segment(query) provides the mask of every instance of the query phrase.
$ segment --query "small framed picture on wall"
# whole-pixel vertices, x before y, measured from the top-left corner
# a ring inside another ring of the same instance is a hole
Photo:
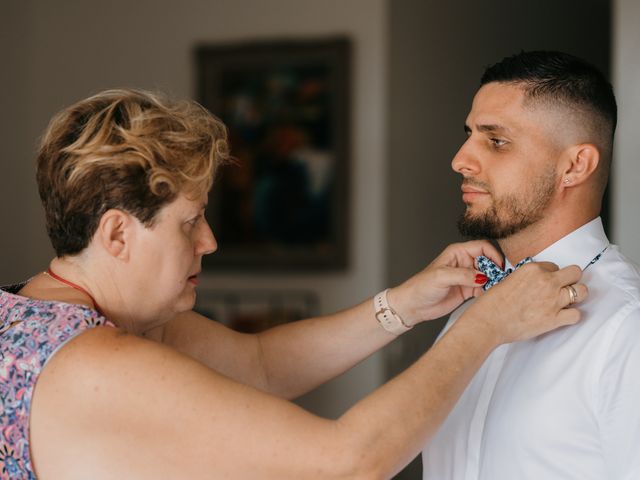
[[[319,40],[259,42],[228,45],[201,45],[196,50],[198,101],[227,124],[232,155],[236,161],[220,170],[211,193],[207,215],[219,243],[219,251],[205,258],[205,267],[220,270],[310,271],[343,269],[347,265],[349,184],[349,87],[350,41],[344,37]]]

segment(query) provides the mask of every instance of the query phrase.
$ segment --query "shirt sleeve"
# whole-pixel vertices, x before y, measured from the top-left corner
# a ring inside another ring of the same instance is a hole
[[[640,308],[637,307],[624,317],[613,337],[602,371],[597,391],[598,411],[598,421],[600,429],[603,452],[609,472],[608,478],[619,480],[636,479],[640,478]]]

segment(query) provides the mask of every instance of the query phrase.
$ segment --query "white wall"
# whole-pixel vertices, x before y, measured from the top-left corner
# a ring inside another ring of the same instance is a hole
[[[613,33],[613,67],[614,83],[619,109],[618,128],[616,136],[615,155],[612,180],[614,188],[613,203],[614,230],[613,239],[621,248],[625,254],[640,264],[640,81],[640,3],[636,0],[614,0]]]
[[[158,0],[66,1],[30,0],[3,4],[2,36],[3,72],[3,117],[1,126],[3,147],[0,151],[0,223],[3,227],[0,243],[1,258],[0,279],[4,283],[22,279],[43,268],[51,256],[33,177],[35,141],[54,112],[74,101],[106,88],[124,86],[163,90],[179,97],[193,96],[195,82],[192,61],[192,46],[204,42],[227,42],[252,38],[310,37],[345,34],[353,38],[352,131],[350,266],[346,272],[333,274],[262,276],[240,275],[210,275],[202,281],[204,287],[245,288],[308,288],[319,292],[323,312],[334,311],[371,296],[383,287],[384,223],[385,192],[383,179],[386,145],[386,75],[387,17],[385,0],[215,0]],[[334,417],[380,383],[382,377],[380,357],[374,357],[349,374],[303,400],[306,407]]]

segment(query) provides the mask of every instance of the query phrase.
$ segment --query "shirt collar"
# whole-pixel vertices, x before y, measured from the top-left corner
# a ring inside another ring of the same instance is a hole
[[[609,242],[604,231],[601,218],[598,217],[593,220],[585,224],[554,243],[533,257],[534,261],[538,262],[542,261],[553,262],[561,268],[571,265],[578,265],[584,270],[594,258],[608,246]],[[505,268],[512,268],[511,264],[507,259]]]

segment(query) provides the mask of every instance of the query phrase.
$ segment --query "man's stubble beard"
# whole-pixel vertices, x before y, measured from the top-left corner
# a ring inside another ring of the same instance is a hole
[[[537,181],[530,183],[528,191],[521,194],[510,194],[497,198],[493,198],[493,203],[483,212],[473,215],[468,208],[460,217],[457,223],[459,231],[463,236],[471,238],[483,238],[495,240],[505,239],[519,232],[542,219],[546,209],[553,197],[556,187],[556,172],[551,168],[539,176]]]

